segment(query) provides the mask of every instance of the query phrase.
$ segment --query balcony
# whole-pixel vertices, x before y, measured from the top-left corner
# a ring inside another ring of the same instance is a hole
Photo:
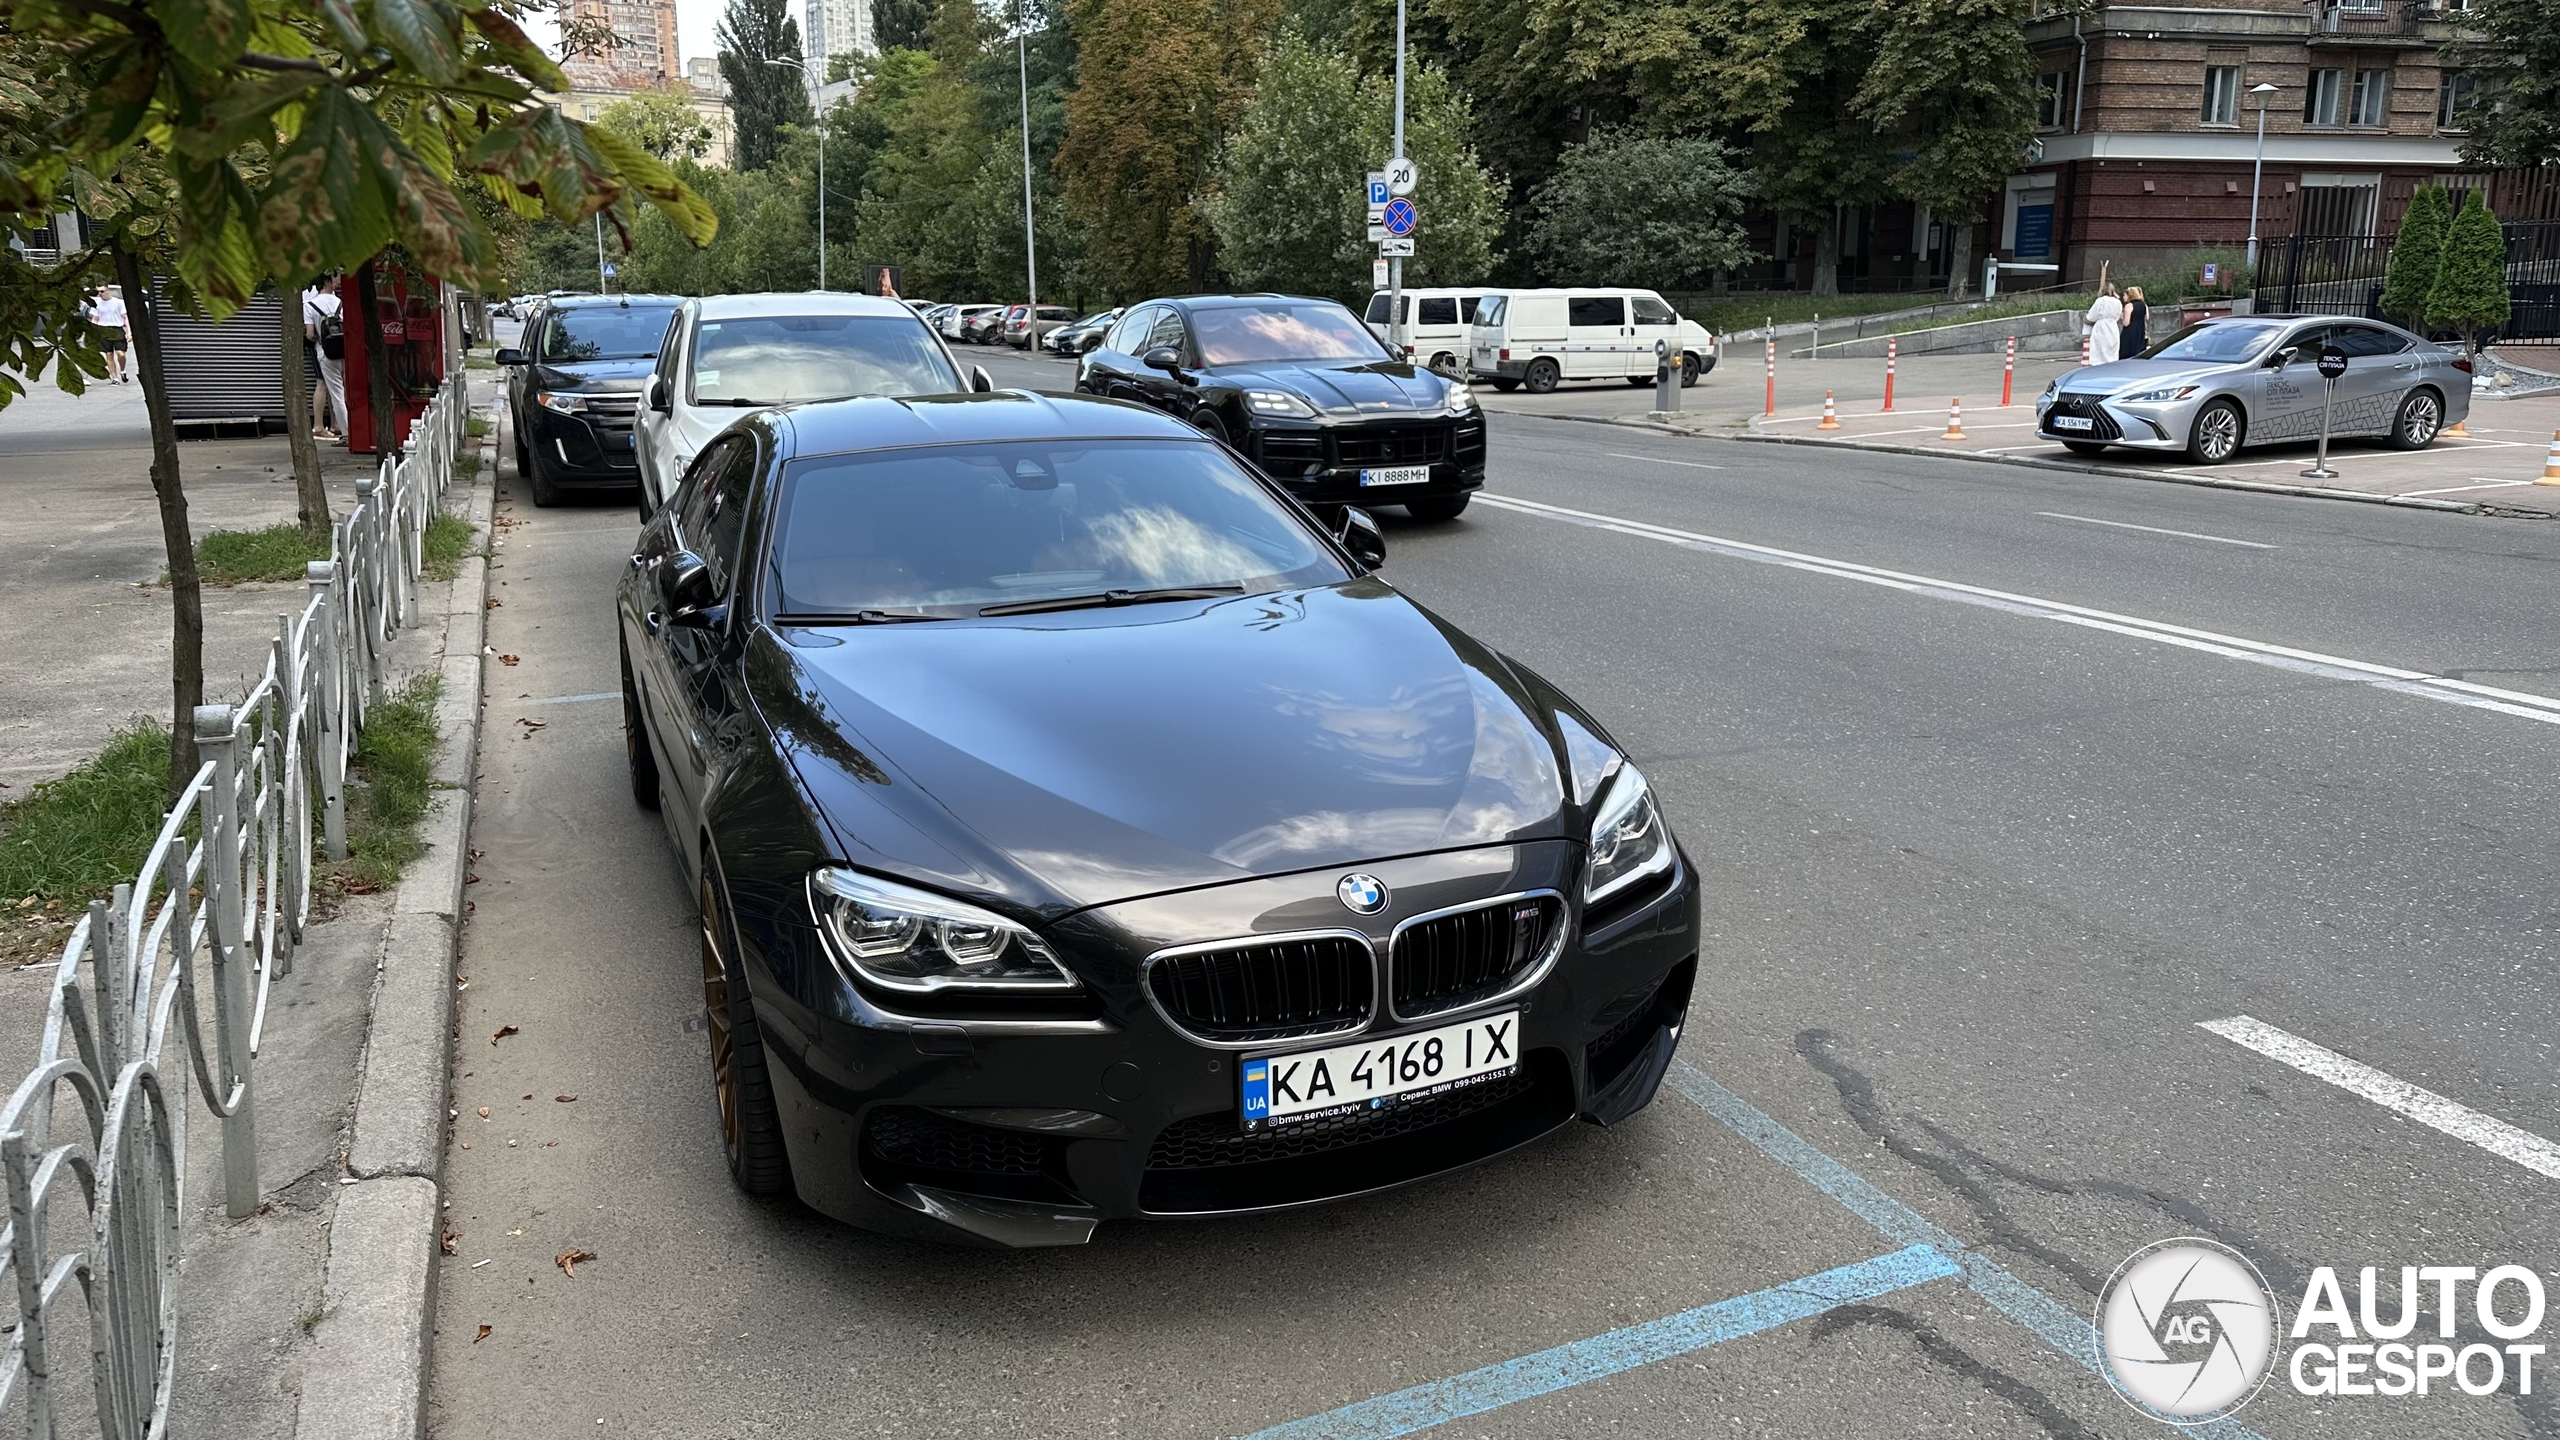
[[[2463,12],[2463,0],[2317,0],[2310,10],[2311,27],[2306,43],[2322,48],[2406,50],[2438,48],[2455,38]]]

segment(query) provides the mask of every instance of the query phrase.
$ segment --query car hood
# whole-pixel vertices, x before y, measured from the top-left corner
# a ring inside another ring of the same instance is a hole
[[[2180,378],[2196,380],[2230,371],[2233,367],[2225,363],[2182,360],[2153,360],[2133,359],[2094,366],[2070,372],[2063,376],[2059,389],[2067,392],[2112,395],[2129,389],[2152,388],[2165,381]]]
[[[1440,410],[1445,404],[1450,382],[1427,369],[1407,362],[1384,360],[1360,363],[1326,362],[1274,363],[1212,367],[1205,372],[1231,384],[1285,390],[1305,400],[1328,417],[1357,418],[1370,415]]]
[[[983,621],[757,632],[747,667],[755,699],[849,863],[1053,918],[1084,907],[1225,881],[1568,833],[1565,734],[1587,735],[1556,716],[1570,704],[1375,578],[1313,590]]]
[[[535,389],[547,391],[628,392],[639,390],[654,367],[654,360],[645,358],[576,362],[544,362],[533,367],[531,377]]]

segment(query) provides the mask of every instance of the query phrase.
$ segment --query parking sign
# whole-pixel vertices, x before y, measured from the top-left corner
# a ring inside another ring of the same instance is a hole
[[[1366,178],[1366,203],[1372,207],[1382,207],[1387,204],[1391,197],[1387,173],[1382,172],[1369,172]]]

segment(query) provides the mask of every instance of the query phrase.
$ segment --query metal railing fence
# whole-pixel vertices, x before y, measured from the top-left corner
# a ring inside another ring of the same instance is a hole
[[[192,718],[203,763],[168,813],[138,875],[88,907],[56,965],[38,1062],[0,1108],[0,1165],[8,1204],[0,1257],[14,1284],[18,1321],[0,1352],[0,1410],[19,1406],[30,1440],[52,1440],[65,1403],[56,1382],[57,1308],[76,1289],[85,1311],[96,1429],[106,1440],[154,1440],[166,1432],[175,1378],[179,1242],[190,1077],[220,1124],[226,1210],[236,1219],[260,1208],[254,1074],[273,980],[288,974],[310,913],[315,811],[321,847],[331,859],[345,858],[344,786],[354,740],[385,677],[385,653],[398,630],[416,621],[425,535],[467,431],[466,387],[459,369],[415,423],[406,457],[384,460],[334,527],[330,560],[309,565],[300,613],[281,616],[263,675],[238,704],[200,706]],[[68,1089],[78,1113],[57,1125],[57,1098]],[[212,1002],[209,1034],[198,988],[209,977]],[[56,1214],[73,1197],[81,1215]]]
[[[2338,314],[2384,319],[2378,309],[2396,236],[2375,233],[2331,235],[2298,235],[2268,242],[2254,294],[2258,309],[2268,312]],[[2560,339],[2560,220],[2504,221],[2502,228],[2507,249],[2506,273],[2511,299],[2511,317],[2494,338],[2515,341]]]

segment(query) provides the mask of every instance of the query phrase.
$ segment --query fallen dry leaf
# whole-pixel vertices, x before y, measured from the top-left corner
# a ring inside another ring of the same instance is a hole
[[[492,1035],[490,1043],[494,1046],[505,1037],[520,1033],[519,1028],[512,1025],[503,1025]]]
[[[490,1107],[483,1106],[477,1108],[477,1113],[480,1118],[485,1119],[489,1118],[491,1113]]]
[[[520,656],[509,653],[503,653],[498,657],[502,665],[511,667],[520,664]]]
[[[530,1101],[535,1097],[531,1094],[527,1094],[521,1097],[523,1100]]]
[[[576,1263],[593,1261],[599,1258],[595,1253],[579,1249],[571,1249],[559,1253],[555,1258],[555,1264],[572,1279],[575,1274],[574,1267]]]
[[[555,1096],[555,1102],[560,1103],[574,1103],[578,1097],[564,1094]]]
[[[500,607],[503,602],[499,597],[491,596],[485,600],[485,608],[492,609]]]
[[[493,1326],[486,1324],[481,1324],[477,1328],[473,1343],[475,1344],[489,1337],[493,1332]]]
[[[449,1255],[456,1253],[458,1242],[461,1237],[461,1233],[448,1227],[442,1233],[440,1244],[442,1253]]]

